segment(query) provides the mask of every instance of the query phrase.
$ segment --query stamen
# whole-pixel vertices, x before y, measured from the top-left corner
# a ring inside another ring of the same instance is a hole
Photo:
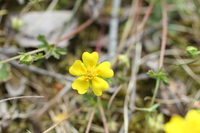
[[[86,79],[91,80],[92,80],[96,75],[93,70],[88,69],[86,74],[85,75]]]

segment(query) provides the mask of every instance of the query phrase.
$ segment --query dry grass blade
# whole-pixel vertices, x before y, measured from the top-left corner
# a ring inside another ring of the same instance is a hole
[[[67,117],[60,121],[56,123],[52,126],[43,132],[43,133],[47,133],[53,129],[58,125],[72,116],[76,114],[82,110],[86,107],[88,106],[83,106],[85,107],[82,107],[78,109],[72,113],[67,116]]]
[[[102,98],[98,97],[98,104],[100,112],[102,119],[102,120],[104,127],[105,133],[109,133],[108,127],[107,124],[105,115],[104,110],[101,103],[101,99]]]
[[[93,108],[91,112],[91,115],[86,129],[85,133],[89,133],[92,121],[94,117],[95,111],[96,113],[96,108]]]

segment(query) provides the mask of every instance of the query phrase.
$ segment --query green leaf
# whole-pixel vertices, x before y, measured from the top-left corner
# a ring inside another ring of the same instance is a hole
[[[171,65],[174,66],[179,66],[186,65],[194,63],[198,61],[200,61],[200,60],[195,60],[193,61],[181,64]]]
[[[55,58],[58,59],[60,58],[60,54],[55,51],[52,52],[52,53]]]
[[[38,41],[42,42],[41,46],[40,44],[39,47],[41,48],[48,47],[49,44],[48,43],[46,40],[45,36],[41,35],[40,35],[37,37]]]
[[[43,58],[43,53],[39,53],[35,54],[35,57],[39,58]]]
[[[19,64],[23,64],[29,66],[33,61],[33,57],[30,55],[25,55],[21,56]]]
[[[66,55],[66,53],[67,53],[65,49],[56,49],[55,51],[61,55]]]
[[[53,55],[56,59],[59,59],[60,57],[60,55],[65,55],[66,54],[66,50],[64,49],[55,49],[55,45],[51,44],[53,45],[49,45],[44,36],[40,35],[39,35],[37,39],[38,39],[38,41],[42,42],[42,44],[38,46],[41,48],[46,48],[45,53],[44,57],[45,56],[47,58],[48,58]]]
[[[149,108],[149,112],[153,112],[157,110],[156,109],[161,105],[158,103],[156,104],[155,104]]]
[[[31,133],[28,129],[27,132],[27,133]]]
[[[149,70],[147,73],[149,76],[156,79],[158,78],[162,79],[160,80],[163,81],[164,84],[169,84],[169,82],[167,76],[169,74],[165,73],[162,73],[162,68],[159,68],[158,72],[154,72],[153,70]]]
[[[64,49],[54,49],[52,52],[53,56],[57,59],[61,58],[60,57],[60,55],[65,55],[66,54],[66,50]]]
[[[38,53],[33,56],[34,61],[38,60],[42,58],[43,58],[43,53]]]
[[[0,67],[0,82],[4,82],[8,80],[11,76],[10,68],[8,64],[1,64]]]

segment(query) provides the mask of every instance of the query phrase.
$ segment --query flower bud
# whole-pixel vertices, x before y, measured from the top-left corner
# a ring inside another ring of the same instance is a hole
[[[192,46],[188,46],[186,49],[186,52],[187,56],[192,57],[199,55],[198,54],[198,49],[197,48]]]

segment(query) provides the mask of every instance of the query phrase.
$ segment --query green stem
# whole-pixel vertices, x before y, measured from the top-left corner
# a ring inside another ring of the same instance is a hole
[[[136,110],[141,111],[145,111],[149,112],[149,108],[142,108],[134,107]]]
[[[157,94],[160,84],[161,79],[159,78],[156,79],[156,84],[153,95],[150,106],[152,107],[155,101],[155,99],[157,95]],[[146,119],[145,133],[148,133],[148,122],[151,112],[148,112]]]
[[[150,106],[154,106],[153,105],[155,101],[155,99],[157,95],[158,90],[160,83],[161,79],[159,78],[156,79],[156,84],[155,88],[151,102]]]
[[[0,61],[0,64],[3,64],[11,61],[16,60],[20,58],[21,58],[22,55],[18,55],[18,56],[13,57],[6,60]],[[25,54],[30,55],[40,52],[41,52],[47,49],[45,48],[41,48],[27,53]]]

